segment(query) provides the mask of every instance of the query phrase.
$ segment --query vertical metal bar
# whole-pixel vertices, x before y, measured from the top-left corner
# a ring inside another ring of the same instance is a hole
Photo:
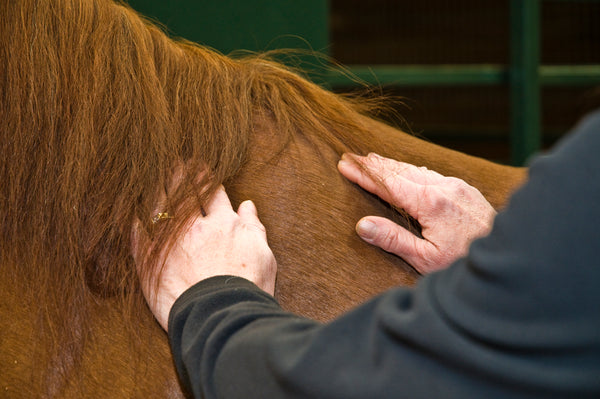
[[[539,150],[541,146],[540,107],[540,88],[538,71],[540,55],[540,0],[510,0],[511,46],[510,87],[511,113],[511,160],[514,165],[522,165],[531,155]]]

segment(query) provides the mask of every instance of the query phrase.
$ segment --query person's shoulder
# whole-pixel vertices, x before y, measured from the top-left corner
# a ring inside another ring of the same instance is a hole
[[[575,127],[573,130],[576,131],[596,131],[600,136],[600,109],[599,109],[584,116]]]
[[[597,110],[583,117],[561,140],[548,155],[552,155],[550,158],[562,164],[563,160],[574,167],[592,163],[595,165],[600,162],[600,158],[596,157],[600,149],[600,110]]]

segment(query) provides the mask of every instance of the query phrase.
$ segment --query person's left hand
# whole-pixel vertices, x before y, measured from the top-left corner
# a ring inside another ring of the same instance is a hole
[[[151,310],[162,327],[167,330],[169,313],[176,300],[182,293],[195,284],[207,278],[222,275],[238,276],[249,280],[268,293],[274,295],[277,265],[273,254],[267,243],[266,230],[258,218],[256,208],[250,200],[240,204],[237,213],[233,210],[225,189],[221,186],[205,209],[206,216],[202,215],[199,209],[198,214],[184,234],[177,239],[173,248],[167,255],[157,284],[153,284],[149,281],[142,281],[142,290]],[[138,238],[134,235],[134,241]]]
[[[487,235],[491,230],[496,212],[481,193],[475,188],[458,178],[444,176],[428,169],[382,157],[374,153],[364,157],[346,153],[338,165],[339,171],[347,178],[391,204],[404,209],[419,222],[422,228],[422,238],[418,237],[399,225],[385,218],[374,216],[366,216],[359,221],[356,228],[358,234],[367,242],[399,256],[411,264],[419,273],[427,273],[445,268],[458,258],[466,254],[473,239]]]

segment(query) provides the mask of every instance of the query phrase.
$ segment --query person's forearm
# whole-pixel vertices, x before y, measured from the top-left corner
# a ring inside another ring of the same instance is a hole
[[[231,376],[231,381],[224,384],[215,371],[219,367],[218,362],[222,360],[225,346],[238,335],[243,335],[245,340],[252,341],[252,328],[245,330],[244,334],[237,334],[257,319],[272,318],[279,319],[291,317],[309,326],[317,324],[315,322],[298,318],[283,311],[273,297],[261,290],[249,281],[238,277],[226,276],[217,276],[203,281],[186,291],[175,303],[170,314],[168,332],[173,355],[179,375],[186,388],[197,397],[218,397],[217,393],[225,384],[234,389],[254,386],[258,389],[258,382],[247,378],[253,374],[244,372],[245,365],[242,358],[233,362],[233,368],[224,373]],[[265,355],[257,349],[247,348],[259,359],[263,359]],[[265,338],[266,331],[264,327],[258,338],[259,342]],[[249,398],[253,396],[241,390],[239,397]],[[231,363],[225,362],[226,367],[232,367]],[[274,397],[269,395],[261,397]]]
[[[403,395],[412,398],[446,397],[452,398],[485,396],[493,399],[516,393],[515,388],[497,382],[512,375],[511,367],[500,369],[497,364],[486,359],[494,358],[493,350],[470,338],[468,333],[456,328],[440,312],[432,295],[441,278],[431,276],[424,279],[416,291],[400,288],[381,295],[331,323],[323,325],[290,314],[280,309],[274,299],[243,279],[228,277],[217,277],[199,284],[185,293],[176,303],[171,313],[169,328],[172,350],[181,380],[197,398],[345,398],[395,398]],[[521,364],[508,362],[513,367],[518,368]]]
[[[600,113],[579,126],[580,134],[565,142],[553,155],[537,161],[532,167],[530,182],[516,194],[508,208],[498,216],[491,235],[472,244],[468,257],[459,260],[448,269],[424,277],[414,289],[400,288],[385,293],[328,324],[323,325],[283,312],[273,298],[246,280],[229,277],[217,277],[196,285],[179,299],[172,310],[169,331],[173,352],[180,376],[199,398],[363,398],[368,397],[455,398],[476,397],[497,398],[518,398],[558,397],[597,398],[600,391],[598,330],[600,326],[600,316],[598,312],[600,269],[594,261],[600,240],[597,227],[589,221],[600,220],[598,165],[597,150],[600,146]]]

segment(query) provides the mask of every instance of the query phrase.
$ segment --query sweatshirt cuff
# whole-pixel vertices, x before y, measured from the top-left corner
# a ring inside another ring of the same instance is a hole
[[[274,298],[260,289],[260,288],[250,281],[241,277],[226,275],[222,275],[208,278],[197,283],[185,291],[175,302],[170,310],[168,324],[168,330],[170,331],[176,315],[194,302],[198,301],[200,297],[212,294],[225,290],[235,290],[244,289],[260,293],[270,297],[275,302]]]

